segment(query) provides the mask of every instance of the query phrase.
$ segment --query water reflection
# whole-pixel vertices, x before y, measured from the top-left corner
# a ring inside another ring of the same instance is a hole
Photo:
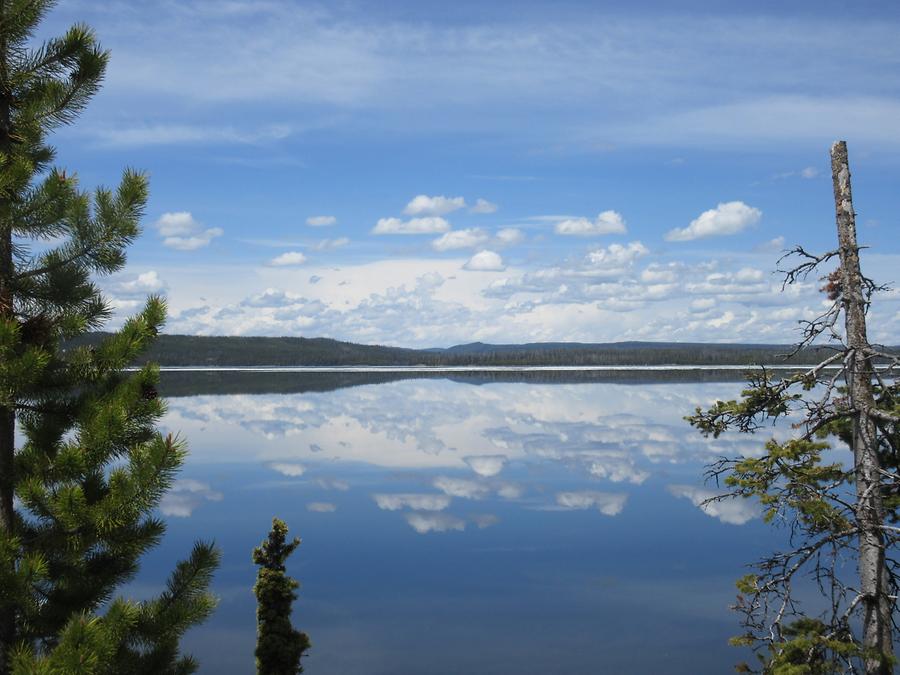
[[[737,627],[727,608],[734,595],[732,580],[772,541],[752,502],[703,503],[714,492],[702,483],[702,465],[721,455],[758,452],[761,441],[727,435],[713,442],[703,439],[682,420],[696,407],[738,394],[738,382],[613,383],[459,382],[443,379],[407,379],[356,386],[325,387],[298,393],[205,395],[170,398],[164,426],[189,438],[192,453],[181,479],[161,507],[171,531],[157,559],[176,556],[178,544],[200,533],[216,538],[225,550],[225,564],[216,582],[223,604],[213,620],[189,639],[206,672],[233,673],[252,671],[253,611],[249,552],[277,514],[304,538],[296,572],[305,585],[296,620],[315,640],[307,673],[606,672],[724,672],[739,657],[724,644]],[[658,652],[640,648],[653,640]]]

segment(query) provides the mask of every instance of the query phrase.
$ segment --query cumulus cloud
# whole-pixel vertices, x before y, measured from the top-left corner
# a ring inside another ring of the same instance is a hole
[[[418,195],[411,200],[404,209],[403,214],[413,216],[441,216],[465,207],[466,203],[463,197],[454,197]]]
[[[649,250],[639,241],[634,241],[624,246],[619,244],[612,244],[607,247],[594,250],[588,254],[587,259],[592,266],[614,270],[620,270],[633,264],[635,260],[648,254]]]
[[[432,248],[437,251],[443,251],[476,247],[486,242],[489,238],[486,232],[478,228],[471,229],[455,230],[446,233],[432,242]]]
[[[739,283],[755,283],[761,281],[765,278],[765,273],[761,270],[748,267],[743,267],[733,274],[733,279]]]
[[[270,260],[268,264],[271,266],[279,267],[294,266],[301,265],[307,261],[307,257],[301,252],[292,251],[284,253]]]
[[[608,210],[599,214],[593,221],[587,218],[575,218],[562,220],[555,225],[555,232],[562,235],[595,236],[609,234],[623,234],[627,232],[626,224],[620,213],[612,210]]]
[[[505,455],[480,455],[478,456],[472,456],[464,457],[463,460],[477,474],[484,477],[491,477],[497,475],[502,471],[508,460]]]
[[[206,246],[216,237],[221,236],[224,231],[220,228],[212,228],[204,229],[201,223],[196,220],[190,212],[169,212],[162,214],[155,224],[160,234],[163,238],[163,245],[169,248],[186,251],[195,250]]]
[[[715,491],[686,485],[669,485],[668,490],[673,496],[687,499],[707,515],[718,519],[723,523],[735,525],[742,525],[754,518],[759,516],[760,510],[757,504],[742,498],[729,498],[717,501],[707,501],[719,495]]]
[[[716,306],[716,300],[713,298],[699,298],[692,300],[689,306],[689,310],[693,313],[699,313],[708,311]]]
[[[563,508],[583,510],[594,507],[606,516],[617,516],[623,509],[628,497],[626,493],[609,493],[594,491],[575,491],[571,492],[564,492],[556,494],[556,503]]]
[[[327,513],[336,511],[336,505],[332,503],[326,502],[312,502],[307,504],[307,510],[311,512]]]
[[[330,215],[320,215],[316,216],[311,216],[306,219],[306,225],[314,227],[323,227],[335,225],[337,222],[337,217]]]
[[[447,508],[451,502],[451,497],[446,494],[428,494],[399,493],[395,494],[373,494],[372,496],[378,507],[383,510],[395,511],[407,508],[416,511],[441,511]]]
[[[116,294],[126,296],[142,296],[153,293],[158,293],[162,291],[166,288],[165,282],[161,279],[156,271],[151,270],[140,274],[135,278],[128,281],[120,282],[115,289]]]
[[[405,515],[408,524],[419,534],[425,534],[431,532],[464,531],[465,527],[465,521],[457,517],[448,514],[434,513],[424,513],[412,512]]]
[[[275,288],[267,288],[262,292],[245,298],[240,304],[245,307],[268,308],[273,308],[290,306],[306,302],[303,297]]]
[[[388,218],[382,218],[378,220],[376,225],[371,232],[376,235],[395,234],[433,234],[447,232],[450,228],[450,223],[441,217],[417,217],[406,221],[393,217]]]
[[[499,243],[503,245],[514,245],[521,242],[524,238],[523,232],[517,228],[509,227],[500,229],[496,234],[496,238]]]
[[[214,490],[206,483],[190,479],[181,479],[175,481],[172,487],[163,497],[159,506],[159,510],[163,515],[175,517],[189,517],[198,506],[205,501],[221,501],[223,497],[222,493]]]
[[[471,213],[486,214],[495,213],[499,208],[497,204],[488,201],[482,198],[478,198],[474,206],[471,207],[470,211]]]
[[[477,253],[470,258],[468,262],[463,265],[464,269],[472,271],[503,271],[505,266],[500,255],[495,252],[487,250],[484,250]]]
[[[708,326],[714,328],[721,328],[731,323],[735,320],[736,316],[733,312],[729,310],[717,317],[709,320],[707,323]]]
[[[688,241],[713,236],[719,236],[736,234],[760,221],[762,213],[759,209],[750,206],[741,201],[732,201],[718,204],[716,208],[705,211],[685,228],[676,228],[668,232],[665,238],[669,241]]]
[[[298,463],[282,462],[271,462],[266,466],[288,477],[297,477],[302,476],[305,472],[307,468],[303,465]]]

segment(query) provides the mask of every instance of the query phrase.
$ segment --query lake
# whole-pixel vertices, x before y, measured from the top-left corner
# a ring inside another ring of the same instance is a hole
[[[183,647],[199,659],[203,673],[252,673],[255,630],[254,568],[249,554],[268,532],[273,515],[282,518],[304,542],[290,560],[289,572],[303,583],[293,621],[311,636],[313,647],[303,663],[308,674],[600,673],[724,673],[747,655],[726,644],[739,630],[737,615],[727,609],[735,596],[734,580],[746,572],[745,565],[772,549],[778,535],[760,522],[755,504],[740,501],[699,508],[716,487],[703,484],[703,467],[718,456],[757,452],[765,437],[728,436],[707,441],[681,419],[696,407],[738,395],[742,385],[738,373],[721,371],[655,372],[426,373],[165,373],[161,387],[170,406],[161,426],[187,438],[192,451],[175,487],[160,506],[169,527],[163,543],[144,559],[142,573],[127,591],[139,596],[157,591],[177,559],[187,554],[195,537],[214,538],[225,554],[213,587],[221,602],[213,618],[187,635]]]

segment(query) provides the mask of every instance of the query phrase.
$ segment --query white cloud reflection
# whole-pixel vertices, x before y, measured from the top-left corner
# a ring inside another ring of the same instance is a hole
[[[474,456],[464,457],[463,459],[471,468],[477,474],[484,477],[491,477],[500,473],[503,469],[508,460],[505,455],[484,455],[480,456]]]
[[[594,491],[575,491],[571,492],[561,492],[556,495],[556,503],[566,509],[586,510],[594,507],[603,514],[609,516],[615,516],[621,513],[628,498],[628,494],[620,493],[609,493]]]
[[[441,511],[447,508],[451,503],[451,499],[448,495],[430,494],[418,494],[407,493],[403,494],[374,494],[373,499],[381,510],[396,511],[406,508],[418,511]]]
[[[605,382],[561,384],[494,382],[477,385],[441,379],[413,379],[299,394],[206,396],[170,399],[165,426],[205,440],[192,449],[191,463],[256,462],[289,478],[310,478],[292,483],[300,490],[347,491],[354,485],[368,484],[374,507],[388,511],[406,511],[402,515],[417,532],[458,530],[480,522],[464,512],[466,501],[484,504],[511,502],[520,508],[563,510],[596,509],[609,517],[621,513],[634,492],[661,490],[651,477],[666,479],[671,494],[688,500],[722,522],[740,524],[757,515],[752,503],[730,502],[702,504],[713,493],[688,486],[701,475],[704,465],[719,456],[753,455],[761,453],[764,440],[729,433],[716,440],[705,439],[683,421],[683,415],[700,406],[737,395],[742,382],[645,384],[637,386]],[[186,516],[205,499],[216,498],[189,482],[166,498],[165,513]],[[365,476],[349,479],[362,466],[408,478],[399,490]],[[307,504],[331,504],[325,495],[310,494]],[[792,433],[788,426],[771,430],[778,438]],[[460,513],[451,513],[455,500],[460,500]]]
[[[687,499],[707,515],[716,518],[725,524],[742,525],[760,515],[760,509],[757,503],[741,498],[728,498],[716,501],[707,501],[720,494],[712,490],[686,485],[676,485],[668,485],[668,490],[673,496]]]
[[[206,501],[221,501],[223,497],[222,493],[212,489],[208,483],[198,481],[190,479],[181,479],[176,481],[160,502],[159,509],[162,514],[168,516],[185,518],[191,516],[194,510]]]
[[[405,517],[408,523],[417,533],[422,534],[433,532],[464,531],[466,525],[465,521],[459,518],[448,514],[438,513],[428,513],[412,512],[406,514]]]
[[[335,504],[328,502],[312,502],[307,504],[307,510],[311,512],[326,513],[335,512],[337,508]]]

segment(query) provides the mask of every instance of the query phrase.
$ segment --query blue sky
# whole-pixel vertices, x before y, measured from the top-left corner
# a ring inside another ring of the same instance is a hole
[[[795,338],[798,321],[823,310],[816,278],[784,295],[774,271],[780,250],[796,243],[826,251],[835,237],[827,150],[837,137],[849,141],[861,241],[870,246],[863,264],[878,281],[900,281],[900,67],[900,6],[894,3],[793,2],[532,2],[93,2],[62,0],[42,28],[49,37],[77,20],[91,24],[113,55],[105,86],[77,124],[56,134],[59,163],[80,176],[83,185],[112,184],[126,165],[146,170],[152,178],[145,232],[131,251],[128,268],[104,285],[122,314],[135,310],[146,292],[165,292],[171,307],[169,333],[323,336],[409,346],[443,346],[460,342],[664,340],[784,342]],[[892,291],[872,310],[872,336],[887,343],[900,341],[900,294]]]

